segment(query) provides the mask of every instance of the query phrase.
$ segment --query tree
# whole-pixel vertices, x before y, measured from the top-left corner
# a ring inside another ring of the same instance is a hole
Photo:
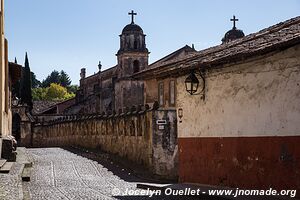
[[[52,82],[53,83],[59,84],[60,82],[60,75],[58,71],[54,70],[55,71],[52,71],[50,75],[48,75],[46,79],[42,81],[42,87],[44,87],[45,88],[50,86]]]
[[[33,88],[32,91],[32,96],[34,101],[41,100],[46,100],[46,97],[48,88],[44,88],[38,87],[40,88]]]
[[[21,84],[23,81],[23,77],[21,77],[21,80],[19,80],[15,83],[12,86],[12,95],[17,97],[20,98],[21,98],[21,92],[20,90]],[[31,88],[37,88],[41,86],[41,82],[40,81],[36,79],[36,75],[32,72],[30,72],[31,76]],[[26,68],[22,67],[22,74],[25,74],[25,69]]]
[[[75,97],[75,94],[73,93],[69,93],[66,88],[61,86],[61,85],[54,83],[53,83],[49,86],[51,87],[43,88],[33,88],[32,90],[33,100],[47,100],[51,101],[62,100],[66,100]]]
[[[15,83],[12,86],[12,95],[18,97],[16,98],[21,98],[21,94],[20,90],[21,84],[23,81],[23,77],[22,75],[21,80],[19,80]],[[40,86],[41,84],[41,82],[37,79],[36,78],[36,74],[35,76],[34,72],[30,72],[31,76],[31,82],[32,82],[31,86],[32,88],[36,88]],[[22,67],[22,74],[25,74],[25,69],[26,68]],[[17,59],[15,56],[15,61],[14,61],[17,65],[18,63],[17,64]]]
[[[21,102],[28,105],[31,112],[33,104],[32,101],[32,95],[31,86],[32,84],[31,79],[31,75],[28,58],[27,52],[26,51],[25,60],[25,64],[24,71],[22,79],[21,88]]]
[[[31,73],[32,87],[33,88],[37,88],[41,86],[41,82],[37,79],[36,80],[36,76],[32,71]]]
[[[74,93],[75,94],[76,93],[78,89],[78,85],[69,85],[71,86],[67,86],[67,89],[69,93]]]
[[[67,73],[62,70],[60,73],[60,82],[61,86],[65,87],[70,86],[71,82],[71,81]]]
[[[12,87],[12,96],[14,96],[18,98],[19,98],[21,97],[20,92],[20,90],[21,80],[19,80],[13,84]],[[17,59],[15,56],[15,60],[14,63],[17,64],[19,63],[17,63]]]
[[[51,83],[50,87],[47,88],[46,97],[47,100],[65,100],[71,98],[75,96],[74,93],[68,93],[67,89],[59,84]]]
[[[71,81],[68,75],[65,71],[57,72],[59,71],[53,70],[50,75],[48,75],[46,79],[42,81],[42,82],[41,86],[46,88],[47,87],[48,87],[53,83],[59,84],[64,87],[70,86],[71,82]]]

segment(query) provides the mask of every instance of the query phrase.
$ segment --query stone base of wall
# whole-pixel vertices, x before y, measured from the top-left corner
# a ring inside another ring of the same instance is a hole
[[[288,137],[237,137],[215,138],[179,138],[179,174],[180,182],[189,182],[213,185],[217,185],[242,188],[253,188],[268,189],[271,187],[275,189],[300,189],[300,136],[292,136]]]
[[[15,162],[16,160],[16,151],[15,153],[16,147],[16,142],[15,142],[13,137],[8,136],[3,138],[2,139],[2,145],[1,158],[5,159],[10,162]]]

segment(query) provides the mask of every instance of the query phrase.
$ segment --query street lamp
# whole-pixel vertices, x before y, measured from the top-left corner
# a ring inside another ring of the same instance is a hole
[[[195,75],[194,72],[191,72],[188,77],[187,77],[185,81],[186,91],[192,95],[197,92],[198,87],[199,83],[199,81]]]
[[[15,95],[12,99],[12,104],[14,107],[18,106],[19,102],[19,100]]]
[[[185,83],[186,91],[191,95],[198,95],[202,94],[202,97],[204,101],[205,96],[204,91],[205,93],[205,83],[204,72],[202,71],[198,72],[194,71],[191,71],[187,78],[185,79]],[[201,78],[200,81],[198,79],[196,75],[194,74],[198,74],[200,77]],[[197,93],[199,86],[201,90]]]

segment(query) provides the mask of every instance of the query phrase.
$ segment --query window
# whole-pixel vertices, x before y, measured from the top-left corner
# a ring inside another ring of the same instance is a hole
[[[158,91],[159,105],[162,106],[164,105],[164,85],[161,81],[161,83],[159,83],[158,87]]]
[[[139,70],[139,61],[137,60],[136,59],[133,63],[133,73],[135,73],[139,72],[140,68]]]
[[[137,41],[134,41],[134,49],[138,49],[138,45]]]
[[[170,95],[169,93],[170,97],[170,104],[171,106],[175,106],[175,80],[171,80],[169,84],[169,89]]]

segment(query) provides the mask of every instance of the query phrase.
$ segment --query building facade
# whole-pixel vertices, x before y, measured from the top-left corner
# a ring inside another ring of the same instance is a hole
[[[256,188],[267,189],[271,187],[278,189],[294,188],[300,189],[299,175],[300,163],[300,150],[299,146],[300,138],[300,75],[300,17],[296,17],[252,34],[232,40],[225,41],[220,45],[197,52],[180,60],[164,63],[157,68],[149,69],[136,75],[138,78],[153,77],[146,82],[146,88],[152,87],[150,83],[157,82],[156,89],[160,87],[160,82],[175,79],[176,96],[175,105],[177,112],[179,164],[179,178],[181,182],[187,182],[243,188]],[[162,96],[161,103],[167,100],[158,89],[157,96]],[[145,99],[152,95],[147,90]],[[189,87],[192,79],[194,86]],[[197,86],[197,90],[190,89]]]
[[[11,147],[9,144],[11,139],[12,115],[11,110],[11,84],[15,81],[20,78],[21,72],[20,73],[21,68],[19,65],[12,63],[8,63],[8,42],[5,37],[4,33],[4,2],[5,1],[1,0],[0,5],[0,95],[1,93],[0,102],[0,157],[8,158],[11,151]],[[6,142],[8,139],[10,141]]]
[[[132,77],[133,74],[145,69],[148,67],[148,58],[149,52],[146,46],[146,36],[140,26],[134,23],[133,15],[137,14],[132,11],[129,15],[132,15],[132,22],[124,27],[120,36],[120,48],[117,53],[117,65],[101,72],[102,65],[99,61],[99,71],[93,75],[86,77],[86,69],[82,67],[81,72],[80,87],[76,97],[76,104],[67,111],[70,113],[81,113],[85,114],[100,113],[104,112],[109,113],[128,107],[140,105],[144,103],[144,82],[135,80]]]

